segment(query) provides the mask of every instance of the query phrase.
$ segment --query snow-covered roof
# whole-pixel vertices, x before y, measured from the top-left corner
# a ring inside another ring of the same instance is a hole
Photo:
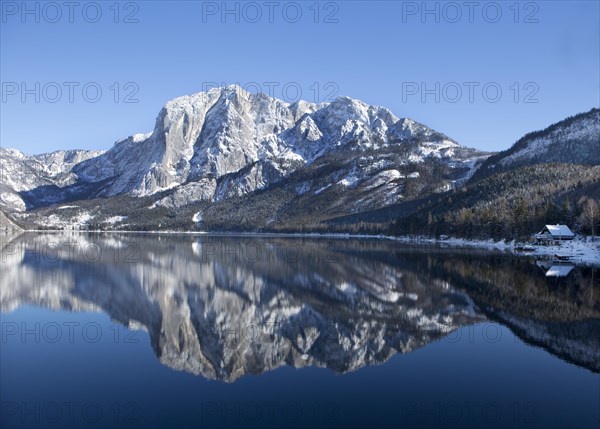
[[[558,225],[545,225],[545,229],[547,229],[550,234],[554,236],[574,236],[574,234],[567,225],[560,225],[556,224]]]

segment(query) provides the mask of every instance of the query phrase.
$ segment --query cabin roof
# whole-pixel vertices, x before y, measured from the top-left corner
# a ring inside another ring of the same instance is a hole
[[[545,225],[545,228],[543,232],[546,230],[552,235],[555,236],[574,236],[574,234],[570,229],[569,227],[565,225],[561,225],[557,224],[558,225]]]

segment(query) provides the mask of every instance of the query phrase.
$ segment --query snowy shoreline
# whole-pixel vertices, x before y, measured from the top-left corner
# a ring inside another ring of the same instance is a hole
[[[582,239],[575,239],[571,241],[564,241],[557,245],[541,245],[518,242],[514,240],[510,242],[503,241],[483,240],[474,240],[454,238],[450,238],[443,240],[425,237],[390,237],[391,239],[407,243],[444,244],[450,247],[465,248],[479,248],[483,249],[504,251],[516,255],[523,256],[546,257],[552,257],[559,255],[568,259],[562,262],[578,265],[589,265],[600,266],[600,240]],[[525,245],[529,250],[520,250]]]
[[[372,239],[387,240],[405,244],[428,245],[438,245],[455,248],[469,248],[501,251],[520,256],[549,257],[556,255],[569,258],[563,262],[578,265],[600,266],[600,238],[596,238],[593,242],[589,236],[583,239],[577,238],[571,241],[565,241],[557,245],[538,245],[513,241],[473,240],[450,237],[445,239],[439,239],[423,236],[397,236],[341,233],[279,233],[257,232],[218,232],[196,231],[137,231],[103,230],[28,230],[22,232],[51,233],[88,233],[127,234],[140,235],[144,234],[155,235],[191,235],[235,237],[267,237],[300,238],[358,239]],[[524,251],[517,249],[525,245],[532,250]]]

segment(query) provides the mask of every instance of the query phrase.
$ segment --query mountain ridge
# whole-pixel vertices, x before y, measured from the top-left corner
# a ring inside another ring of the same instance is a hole
[[[284,161],[309,163],[319,156],[345,145],[365,148],[396,143],[412,137],[437,139],[447,145],[457,144],[446,136],[407,118],[397,118],[390,110],[377,106],[371,106],[348,97],[340,97],[333,102],[316,104],[305,102],[287,103],[262,94],[251,94],[233,85],[190,96],[178,97],[166,103],[159,113],[153,132],[146,134],[135,134],[117,142],[108,151],[73,151],[87,156],[68,170],[82,182],[91,184],[110,180],[108,187],[96,191],[96,196],[109,196],[127,193],[137,196],[145,196],[215,175],[219,177],[236,172],[256,161],[272,161],[285,176],[289,169]],[[2,154],[26,162],[44,156],[52,157],[62,151],[28,157],[11,149]],[[61,188],[72,183],[63,181],[53,183],[50,176],[42,175],[39,185],[55,184]],[[29,201],[28,207],[39,205],[38,201]],[[18,210],[23,208],[23,203],[9,208]],[[17,186],[16,190],[21,191],[24,186]]]
[[[15,150],[0,151],[0,161],[4,174],[0,183],[0,208],[23,219],[33,210],[73,202],[128,195],[132,197],[153,199],[148,210],[164,207],[171,210],[192,204],[209,205],[222,200],[242,197],[284,182],[293,174],[304,170],[305,182],[296,184],[295,193],[317,195],[334,185],[339,193],[359,188],[361,193],[385,185],[389,189],[380,189],[380,198],[370,198],[368,202],[351,204],[353,211],[363,210],[367,204],[381,205],[393,200],[413,197],[405,188],[407,182],[418,182],[416,194],[430,182],[435,189],[445,189],[470,172],[486,153],[460,146],[456,141],[411,119],[397,117],[390,110],[347,97],[340,97],[333,102],[315,104],[303,101],[289,103],[261,94],[251,94],[234,85],[172,99],[159,111],[152,133],[133,135],[117,142],[108,151],[61,151],[43,155],[27,156]],[[336,171],[330,169],[327,184],[320,177],[323,169],[314,168],[318,160],[336,159]],[[436,179],[417,169],[422,164],[436,164],[444,173]],[[57,169],[55,159],[62,160],[62,167]],[[82,214],[82,218],[91,219],[94,215]]]
[[[444,134],[408,118],[399,118],[388,109],[343,96],[329,103],[286,102],[261,94],[251,94],[234,85],[169,100],[160,110],[151,133],[133,135],[118,141],[107,151],[59,151],[30,157],[12,149],[0,149],[0,207],[14,223],[30,228],[75,229],[135,229],[287,231],[321,231],[335,219],[354,219],[342,222],[354,230],[356,223],[371,222],[369,214],[386,209],[393,220],[405,217],[418,208],[412,202],[424,201],[472,184],[488,176],[557,158],[566,163],[599,164],[600,108],[573,116],[540,131],[527,134],[508,150],[495,154],[464,147]],[[566,140],[567,150],[555,150]]]
[[[540,130],[527,133],[509,148],[491,156],[486,160],[474,175],[475,180],[485,176],[529,163],[562,162],[567,159],[575,163],[594,165],[600,164],[600,108],[593,108],[587,112],[576,114],[554,123]],[[570,150],[574,148],[579,149],[574,152]],[[558,146],[567,146],[562,149]]]

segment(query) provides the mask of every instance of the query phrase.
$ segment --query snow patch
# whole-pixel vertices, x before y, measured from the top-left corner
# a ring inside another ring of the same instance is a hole
[[[129,218],[126,216],[114,216],[107,218],[103,223],[111,224],[115,224],[126,220]]]
[[[152,134],[152,132],[147,132],[149,133],[138,133],[133,135],[132,137],[132,141],[136,143],[144,141],[148,139]]]
[[[7,193],[2,193],[0,196],[0,200],[7,205],[14,209],[18,211],[25,211],[26,205],[22,199],[17,194]]]
[[[315,191],[314,195],[317,195],[328,189],[330,186],[331,188],[331,184],[330,184],[328,185],[327,185],[321,188],[316,191]]]

